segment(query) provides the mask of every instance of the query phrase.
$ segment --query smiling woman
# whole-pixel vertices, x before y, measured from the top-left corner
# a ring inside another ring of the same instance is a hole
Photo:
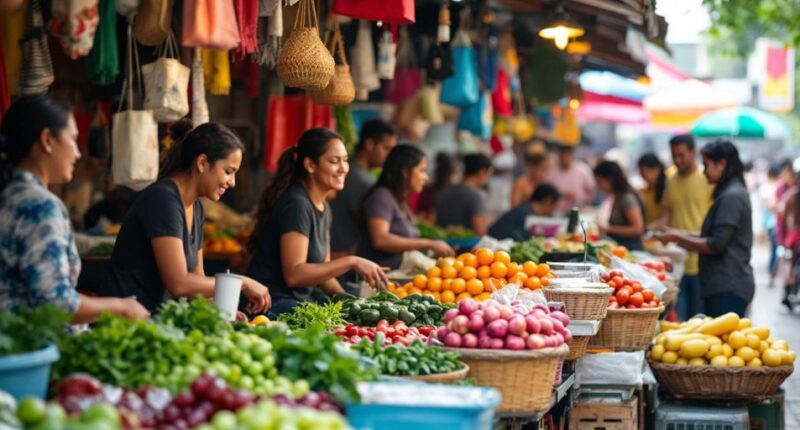
[[[167,295],[175,297],[213,296],[215,280],[204,273],[202,244],[204,216],[203,207],[199,199],[203,197],[216,201],[230,188],[235,187],[235,176],[241,165],[243,154],[243,145],[237,136],[225,126],[214,123],[203,124],[193,129],[190,121],[184,120],[172,125],[170,134],[174,142],[162,166],[159,180],[141,192],[124,219],[112,256],[112,271],[105,293],[121,297],[134,296],[146,307],[152,311],[158,307]],[[244,278],[242,292],[248,300],[248,310],[261,313],[270,307],[271,299],[265,286],[249,278]]]

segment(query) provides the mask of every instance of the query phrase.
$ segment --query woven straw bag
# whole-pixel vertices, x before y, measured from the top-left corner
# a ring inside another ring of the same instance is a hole
[[[329,83],[324,89],[317,91],[311,91],[310,95],[313,101],[319,104],[335,106],[346,105],[352,103],[355,98],[355,89],[349,66],[346,58],[343,41],[339,27],[337,22],[333,31],[333,35],[330,39],[329,49],[332,56],[338,55],[342,64],[336,64],[334,74]]]
[[[335,62],[333,57],[320,38],[318,27],[318,19],[314,0],[300,0],[298,14],[292,31],[282,48],[277,65],[277,76],[287,86],[310,90],[321,90],[329,84],[334,74]]]

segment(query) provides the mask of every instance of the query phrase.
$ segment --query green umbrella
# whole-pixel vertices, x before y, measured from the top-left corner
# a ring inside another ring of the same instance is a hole
[[[725,137],[738,138],[772,139],[784,139],[789,138],[791,133],[789,128],[781,119],[774,115],[754,108],[744,106],[740,107],[721,109],[701,116],[690,131],[694,136],[710,138],[721,138]]]

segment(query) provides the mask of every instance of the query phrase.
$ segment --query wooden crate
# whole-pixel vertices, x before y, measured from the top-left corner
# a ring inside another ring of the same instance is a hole
[[[591,399],[582,400],[573,407],[569,412],[569,430],[635,430],[639,428],[639,410],[637,397],[633,397],[627,401],[617,402],[613,402]]]

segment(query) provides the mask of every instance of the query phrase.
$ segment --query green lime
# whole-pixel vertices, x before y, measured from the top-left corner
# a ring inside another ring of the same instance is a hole
[[[24,425],[28,426],[32,426],[42,421],[46,418],[47,414],[46,406],[45,402],[40,399],[33,397],[26,397],[17,405],[17,416]]]

